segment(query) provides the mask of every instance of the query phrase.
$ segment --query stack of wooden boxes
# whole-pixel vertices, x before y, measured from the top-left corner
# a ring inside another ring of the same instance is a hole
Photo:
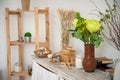
[[[72,66],[75,66],[75,62],[76,52],[77,51],[73,50],[71,46],[67,46],[66,48],[61,51],[61,62],[67,62],[71,63]]]

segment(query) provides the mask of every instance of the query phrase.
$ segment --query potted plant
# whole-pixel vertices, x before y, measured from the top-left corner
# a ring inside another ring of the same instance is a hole
[[[101,26],[99,21],[91,19],[86,19],[82,17],[81,17],[79,12],[76,12],[75,19],[73,22],[74,29],[72,29],[70,30],[73,37],[74,37],[83,41],[85,44],[84,43],[85,49],[85,56],[82,63],[83,65],[84,70],[87,72],[93,72],[96,68],[96,61],[94,55],[94,46],[97,48],[103,40],[102,36],[101,35],[101,30],[103,30],[103,27]]]
[[[30,32],[27,32],[24,34],[25,42],[30,43],[31,41],[31,36],[32,36]]]

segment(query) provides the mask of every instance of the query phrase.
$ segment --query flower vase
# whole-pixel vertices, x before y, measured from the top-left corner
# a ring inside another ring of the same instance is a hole
[[[84,58],[82,63],[83,67],[83,68],[85,71],[86,72],[94,72],[96,68],[96,63],[97,65],[96,60],[94,54],[94,45],[92,44],[86,44],[84,45],[85,47],[84,51],[85,49],[85,53]]]

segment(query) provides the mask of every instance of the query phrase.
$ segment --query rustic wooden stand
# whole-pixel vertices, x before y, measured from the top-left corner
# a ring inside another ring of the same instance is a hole
[[[28,72],[23,70],[23,69],[22,70],[21,72],[16,72],[12,71],[11,66],[12,66],[11,63],[12,62],[11,59],[12,56],[10,55],[12,54],[11,51],[11,46],[18,45],[19,61],[19,62],[22,66],[22,68],[23,68],[23,45],[35,45],[35,49],[37,49],[42,46],[48,47],[49,49],[49,41],[50,43],[49,36],[49,10],[48,8],[42,9],[38,9],[36,6],[33,11],[25,11],[20,9],[14,10],[9,10],[9,8],[7,8],[5,9],[6,13],[6,28],[7,36],[6,34],[7,38],[7,64],[8,76],[8,80],[11,80],[12,78],[12,76],[19,76],[19,80],[23,80],[25,78],[23,77],[29,76]],[[21,42],[17,41],[19,40],[11,41],[10,30],[10,15],[15,15],[17,16],[18,26],[18,36],[22,36],[23,35],[22,28],[23,30],[21,18],[23,16],[20,14],[25,12],[27,12],[26,14],[33,12],[34,14],[35,30],[35,38],[34,42],[29,43]],[[45,15],[46,25],[46,29],[45,27],[46,31],[46,35],[45,37],[46,41],[44,42],[40,42],[39,37],[39,33],[40,35],[39,30],[39,14],[43,14]]]

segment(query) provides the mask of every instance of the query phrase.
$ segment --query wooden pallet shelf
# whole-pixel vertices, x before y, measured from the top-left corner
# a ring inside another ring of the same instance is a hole
[[[12,66],[11,62],[12,64],[11,57],[12,59],[11,53],[12,55],[11,50],[11,46],[18,45],[18,60],[22,67],[23,70],[23,49],[24,47],[22,46],[27,45],[35,45],[35,49],[38,49],[40,47],[44,47],[42,46],[49,48],[50,39],[49,38],[49,8],[41,9],[37,9],[39,8],[35,7],[34,10],[23,10],[19,9],[15,10],[11,10],[8,8],[5,9],[6,15],[6,29],[7,45],[7,65],[8,75],[8,79],[6,80],[11,80],[12,78],[12,76],[18,76],[19,78],[19,80],[24,80],[23,76],[24,77],[29,76],[28,74],[29,73],[25,71],[19,72],[14,72],[10,70],[12,70],[11,66]],[[31,13],[31,12],[35,14],[33,14],[34,16],[34,24],[35,22],[34,30],[35,34],[34,38],[35,36],[34,42],[29,43],[21,42],[17,41],[19,40],[13,41],[11,41],[10,28],[11,28],[10,24],[11,20],[10,22],[11,19],[9,18],[15,17],[10,15],[15,15],[17,16],[18,32],[18,36],[22,36],[23,34],[23,28],[25,27],[22,27],[22,18],[21,20],[22,16],[21,13],[25,13],[27,14]],[[39,36],[40,32],[39,31],[39,14],[45,15],[45,25],[46,23],[45,28],[46,30],[45,35],[46,33],[45,38],[46,39],[45,42],[42,42],[38,39],[40,39]]]

